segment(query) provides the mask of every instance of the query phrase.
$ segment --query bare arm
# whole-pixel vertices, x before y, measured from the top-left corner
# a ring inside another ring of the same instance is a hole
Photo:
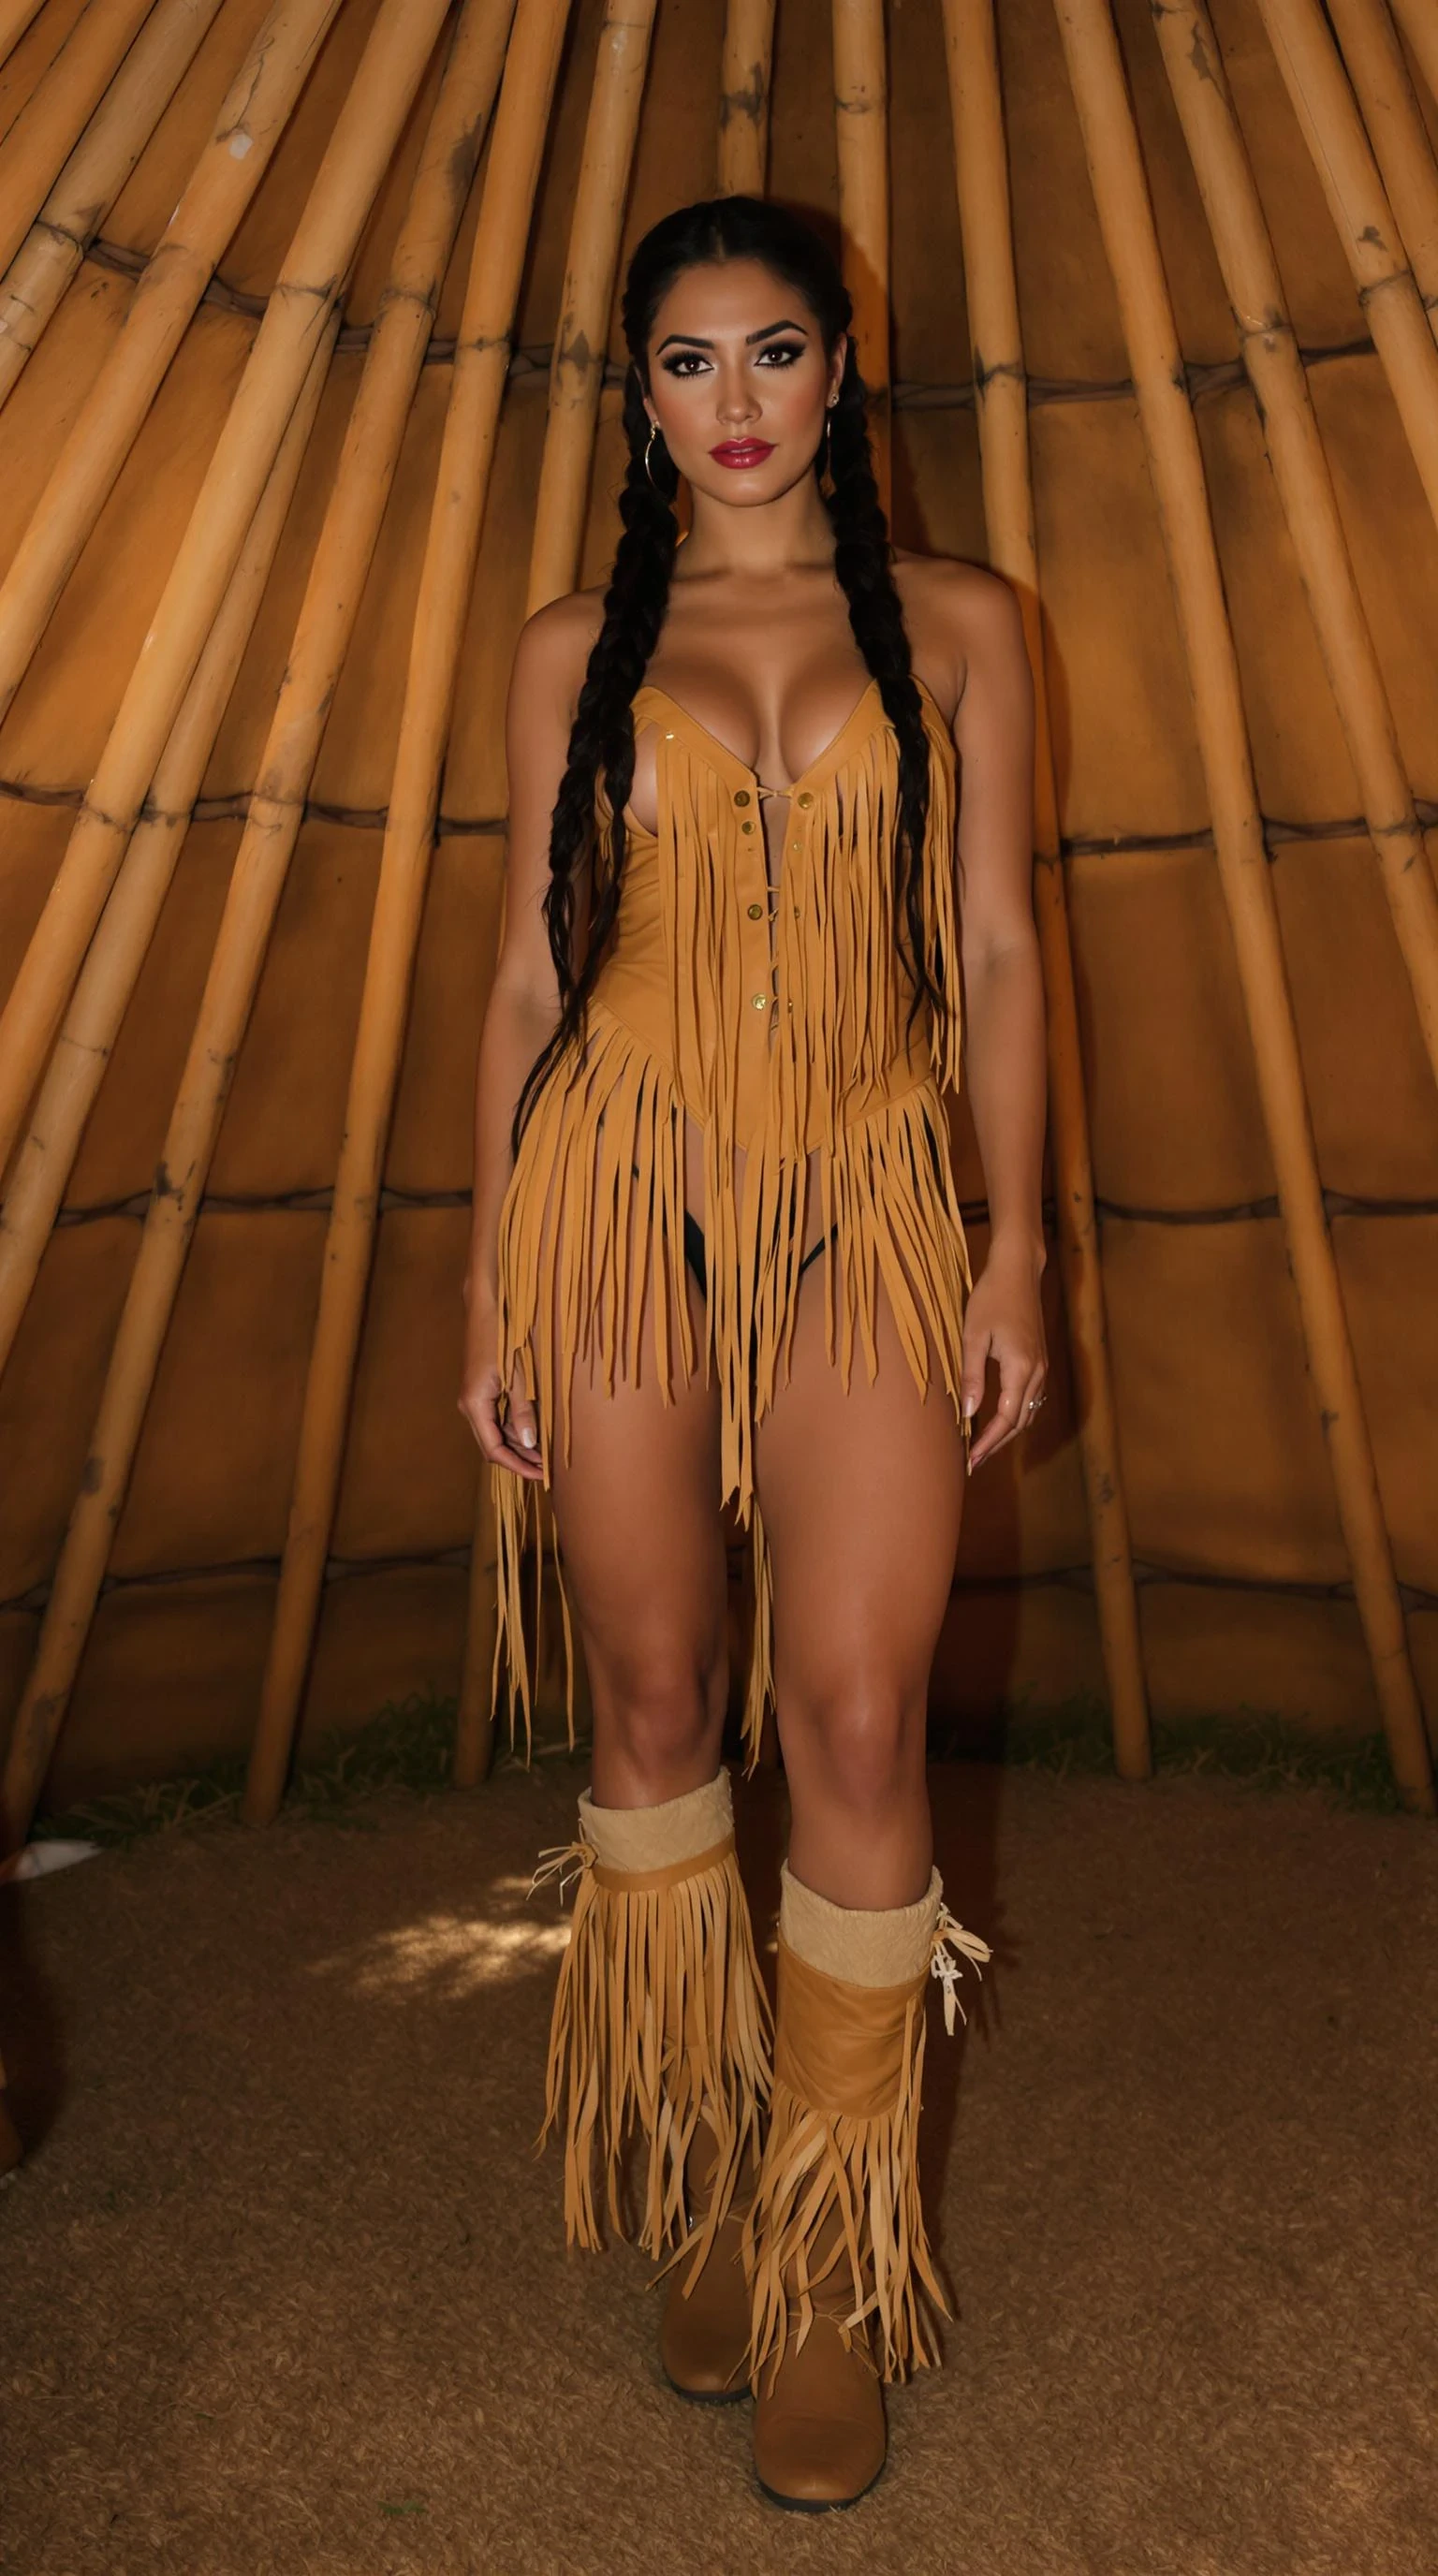
[[[996,1411],[971,1444],[970,1471],[1031,1420],[1030,1403],[1042,1394],[1046,1362],[1039,1284],[1046,1259],[1041,1220],[1041,1168],[1046,1109],[1045,1018],[1040,959],[1032,905],[1033,690],[1018,603],[1005,584],[987,579],[963,599],[967,675],[953,730],[961,762],[959,851],[967,1079],[991,1217],[987,1259],[969,1301],[964,1338],[963,1404],[972,1415],[983,1401],[988,1363],[997,1364],[1000,1382]]]
[[[535,614],[521,631],[512,670],[506,715],[508,814],[504,919],[500,948],[479,1050],[476,1092],[472,1235],[465,1283],[466,1347],[460,1405],[487,1459],[532,1480],[541,1478],[533,1410],[516,1385],[504,1418],[497,1356],[497,1254],[500,1211],[512,1170],[511,1131],[515,1108],[526,1076],[558,1023],[560,999],[541,906],[549,881],[550,819],[565,767],[574,698],[588,645],[580,601],[565,599]]]

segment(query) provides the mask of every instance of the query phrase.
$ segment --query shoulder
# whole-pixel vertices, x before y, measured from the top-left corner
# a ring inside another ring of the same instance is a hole
[[[559,596],[531,614],[522,625],[514,652],[510,684],[511,710],[517,714],[547,712],[562,718],[567,726],[572,719],[589,659],[603,622],[603,589],[598,587]]]
[[[965,692],[970,673],[980,666],[1001,671],[1026,660],[1022,615],[1017,594],[1007,582],[987,568],[955,558],[919,554],[895,547],[892,566],[916,670],[929,682],[940,702],[955,711]]]

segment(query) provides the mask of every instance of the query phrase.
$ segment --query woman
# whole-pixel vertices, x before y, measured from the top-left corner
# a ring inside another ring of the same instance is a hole
[[[755,2394],[754,2462],[773,2499],[809,2511],[853,2502],[884,2463],[882,2384],[933,2358],[922,2302],[943,2304],[925,2241],[913,2154],[928,1973],[940,1974],[951,2028],[958,1950],[988,1956],[943,1907],[925,1784],[925,1691],[954,1566],[965,1477],[1031,1421],[1042,1399],[1042,998],[1030,893],[1031,688],[1016,603],[987,572],[893,549],[877,497],[841,276],[814,232],[777,206],[738,196],[677,209],[638,243],[625,282],[627,476],[612,580],[532,616],[517,645],[507,718],[510,818],[507,922],[481,1047],[464,1409],[496,1474],[503,1648],[528,1719],[518,1560],[547,1484],[594,1703],[593,1773],[576,1841],[554,1866],[578,1885],[551,2033],[546,2127],[564,2121],[568,2236],[597,2245],[596,2163],[615,2226],[619,2149],[636,2126],[647,2144],[639,2243],[672,2256],[660,2358],[683,2395]],[[720,1750],[727,1695],[724,1505],[753,1527],[758,1611],[744,1725],[750,1768],[772,1695],[793,1813],[779,1924],[777,2025],[759,1981]],[[968,1075],[991,1212],[988,1257],[972,1293],[940,1090],[958,1079],[962,980]],[[683,475],[692,513],[681,550],[673,502]],[[995,1409],[972,1430],[994,1362]]]

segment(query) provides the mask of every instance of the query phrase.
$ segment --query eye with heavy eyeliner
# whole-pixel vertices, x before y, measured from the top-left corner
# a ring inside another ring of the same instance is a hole
[[[681,350],[661,361],[665,373],[683,378],[697,372],[699,367],[707,364],[706,354],[698,350]],[[756,364],[768,359],[779,359],[786,367],[802,356],[805,344],[801,342],[781,342],[771,344],[756,353]]]

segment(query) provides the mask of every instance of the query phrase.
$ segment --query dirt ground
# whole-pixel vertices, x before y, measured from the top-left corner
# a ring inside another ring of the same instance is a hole
[[[950,1904],[997,1952],[955,2043],[932,2018],[924,2154],[935,2231],[957,2308],[944,2366],[892,2395],[890,2467],[855,2512],[808,2521],[775,2512],[749,2470],[747,2407],[685,2408],[658,2377],[648,2266],[630,2250],[565,2257],[556,2154],[532,2154],[561,1918],[552,1889],[525,1900],[536,1852],[570,1836],[580,1770],[553,1762],[462,1799],[385,1795],[343,1821],[175,1831],[0,1896],[0,2033],[28,2158],[0,2193],[0,2567],[27,2576],[758,2576],[780,2568],[961,2576],[1416,2576],[1438,2564],[1438,2323],[1433,2246],[1438,2127],[1438,1844],[1430,1826],[1186,1779],[1139,1788],[953,1763],[933,1773],[939,1853]],[[737,1790],[746,1870],[767,1940],[783,1833],[782,1787],[768,1778]]]

